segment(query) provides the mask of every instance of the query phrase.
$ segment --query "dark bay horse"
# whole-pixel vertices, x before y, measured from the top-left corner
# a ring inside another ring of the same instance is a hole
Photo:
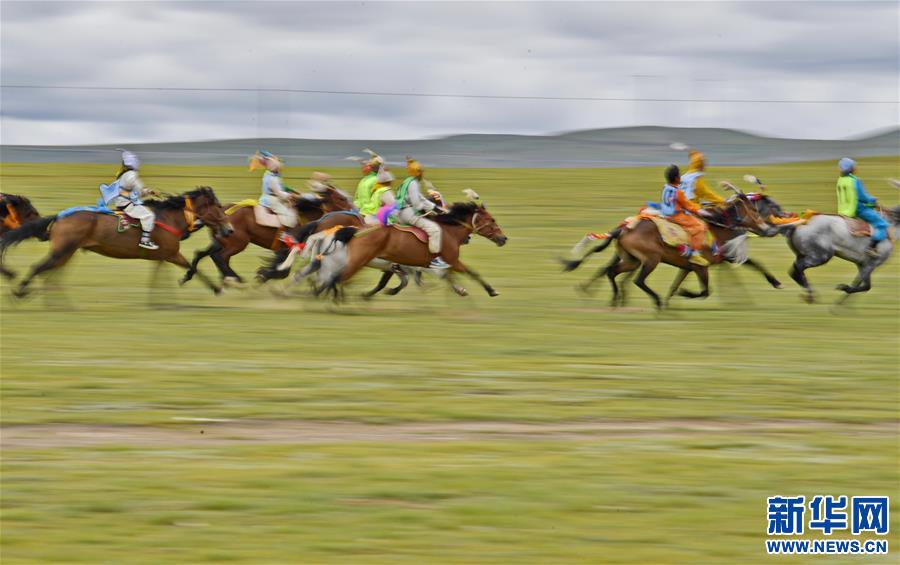
[[[16,195],[0,193],[0,239],[8,232],[18,228],[27,223],[40,219],[40,215],[27,197]],[[0,263],[0,274],[9,280],[14,277],[14,273],[6,269]]]
[[[676,293],[689,298],[700,298],[709,296],[708,267],[693,264],[675,248],[663,242],[655,223],[645,219],[640,221],[631,229],[619,227],[609,233],[609,237],[579,260],[564,262],[564,270],[571,271],[578,267],[589,254],[604,251],[614,240],[617,245],[617,255],[586,283],[585,288],[604,275],[608,278],[613,289],[612,306],[624,304],[624,290],[620,289],[615,279],[619,274],[632,272],[640,268],[635,284],[650,296],[659,310],[663,307],[663,302],[657,294],[647,286],[646,279],[661,262],[680,268],[679,272],[669,292],[669,298]],[[738,237],[745,236],[746,229],[765,236],[775,235],[778,231],[761,217],[746,194],[739,193],[730,199],[718,218],[726,219],[724,224],[715,219],[707,224],[716,241],[723,245],[724,253],[714,255],[707,247],[702,254],[713,265],[727,260],[735,245],[746,243]],[[685,290],[677,291],[689,272],[695,272],[700,280],[702,288],[700,294]]]
[[[0,266],[6,249],[28,239],[48,235],[51,249],[48,256],[32,268],[30,273],[23,279],[14,292],[16,296],[26,296],[30,282],[38,275],[63,266],[78,249],[84,249],[113,258],[126,259],[141,259],[171,263],[187,269],[191,266],[179,250],[181,240],[204,225],[214,229],[224,236],[232,230],[212,189],[208,187],[200,187],[182,195],[144,203],[156,213],[156,227],[153,232],[153,238],[160,248],[156,250],[147,250],[137,246],[140,235],[140,229],[121,229],[119,216],[86,211],[78,211],[60,218],[56,214],[24,225],[8,233],[0,242]],[[222,290],[202,274],[204,282],[216,293]]]
[[[337,233],[353,231],[355,236],[347,239],[344,257],[333,259],[338,262],[337,268],[325,268],[329,279],[316,290],[319,292],[331,290],[338,295],[338,285],[347,281],[376,258],[402,265],[427,267],[433,258],[425,243],[419,240],[414,234],[388,226],[376,226],[365,228],[344,228]],[[453,204],[446,214],[435,215],[431,218],[440,225],[442,232],[442,245],[440,255],[450,266],[450,271],[445,278],[455,291],[465,293],[464,289],[453,287],[452,273],[464,273],[478,282],[490,296],[494,297],[500,294],[477,273],[463,263],[459,256],[460,247],[474,233],[493,241],[497,246],[504,246],[508,239],[495,220],[483,205],[472,202]],[[320,261],[329,261],[331,256],[326,256]]]
[[[203,250],[197,251],[188,271],[181,280],[181,284],[188,282],[197,271],[197,266],[203,258],[210,256],[219,270],[226,284],[242,283],[243,279],[230,266],[230,258],[245,250],[250,243],[266,249],[275,250],[285,247],[277,236],[283,229],[261,225],[257,222],[253,206],[242,206],[235,209],[229,216],[234,232],[227,237],[216,236],[211,246]],[[353,204],[348,196],[338,189],[331,187],[314,198],[297,198],[293,204],[301,224],[307,224],[320,218],[330,212],[352,210]],[[236,204],[230,203],[223,206],[226,211]]]

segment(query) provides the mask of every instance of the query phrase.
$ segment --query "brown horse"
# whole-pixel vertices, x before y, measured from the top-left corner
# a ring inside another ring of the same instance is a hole
[[[282,229],[261,225],[257,222],[253,206],[242,206],[234,210],[229,216],[234,232],[226,238],[219,236],[215,237],[211,246],[197,252],[187,272],[181,280],[181,284],[188,282],[197,271],[197,266],[203,258],[210,256],[219,270],[226,284],[242,283],[243,279],[230,267],[230,258],[244,250],[251,243],[266,249],[277,250],[285,246],[278,237]],[[298,215],[301,225],[317,220],[329,212],[352,210],[354,204],[345,193],[333,187],[329,187],[324,193],[317,194],[315,198],[297,198],[294,202],[294,208]],[[236,204],[230,203],[223,206],[227,211]]]
[[[650,295],[658,309],[663,308],[663,302],[657,294],[647,286],[646,279],[661,262],[680,268],[679,272],[670,289],[667,299],[676,294],[690,298],[701,298],[709,296],[708,267],[692,264],[678,249],[663,242],[655,223],[650,220],[641,220],[631,229],[620,227],[609,233],[609,237],[585,255],[602,251],[615,240],[617,244],[617,255],[582,287],[586,290],[593,282],[605,275],[609,280],[613,289],[612,306],[624,304],[624,289],[620,289],[615,280],[619,274],[632,272],[640,268],[634,284]],[[723,246],[724,253],[715,254],[708,248],[704,248],[703,255],[712,265],[728,260],[733,248],[746,242],[740,238],[748,229],[760,235],[771,236],[777,234],[777,229],[767,224],[745,194],[739,192],[707,224],[716,241]],[[702,287],[700,294],[678,288],[690,272],[696,272]],[[574,270],[584,261],[564,261],[566,271]]]
[[[0,193],[0,239],[8,232],[18,228],[27,223],[40,219],[40,215],[27,197],[16,195]],[[0,265],[0,274],[9,280],[14,277],[14,273]]]
[[[338,285],[349,280],[361,269],[377,258],[397,264],[421,267],[428,267],[433,257],[425,244],[412,233],[391,227],[378,226],[360,230],[356,228],[343,228],[344,233],[356,232],[346,245],[346,256],[339,260],[347,264],[335,269],[326,269],[329,279],[317,289],[318,293],[330,290],[337,296],[339,292]],[[433,220],[439,223],[442,231],[442,245],[440,255],[450,266],[451,272],[444,278],[453,286],[452,273],[464,273],[477,281],[491,297],[498,296],[497,291],[478,274],[461,261],[459,255],[460,246],[474,233],[489,239],[499,246],[504,246],[508,238],[484,206],[473,202],[453,204],[447,213],[433,216]],[[461,294],[465,294],[465,290],[454,287]]]
[[[156,213],[156,228],[153,232],[153,238],[160,248],[156,250],[147,250],[137,246],[141,230],[122,228],[119,216],[79,210],[69,214],[49,216],[25,225],[8,233],[0,242],[0,266],[6,249],[32,237],[41,237],[48,233],[51,248],[48,256],[32,268],[31,272],[22,280],[14,294],[20,297],[28,294],[28,286],[36,275],[62,267],[78,249],[84,249],[113,258],[128,259],[141,259],[172,263],[187,269],[191,266],[179,251],[181,240],[204,225],[216,230],[224,236],[231,232],[231,227],[212,189],[208,187],[201,187],[180,196],[174,196],[158,201],[149,201],[145,204]],[[201,278],[216,294],[222,290],[201,273]]]

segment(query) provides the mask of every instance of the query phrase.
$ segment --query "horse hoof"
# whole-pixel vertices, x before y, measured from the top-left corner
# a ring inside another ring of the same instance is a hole
[[[243,289],[247,286],[240,278],[234,277],[224,277],[222,282],[225,287]]]
[[[491,297],[495,297],[499,296],[499,292],[493,289],[491,289],[488,291],[488,295]]]
[[[812,293],[804,293],[800,295],[802,296],[801,297],[805,302],[809,304],[813,304],[815,301],[815,295]]]
[[[784,288],[783,284],[782,284],[779,282],[772,285],[774,289],[779,289],[779,290]]]
[[[468,291],[464,288],[461,288],[457,289],[457,294],[460,296],[464,297],[469,295]]]
[[[212,290],[213,291],[215,295],[221,295],[223,292],[223,288],[219,287],[213,287]]]

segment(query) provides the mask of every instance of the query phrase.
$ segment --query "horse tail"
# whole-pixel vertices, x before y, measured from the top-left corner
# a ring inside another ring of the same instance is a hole
[[[595,246],[582,255],[580,259],[571,260],[559,259],[563,266],[563,272],[568,272],[573,271],[579,267],[591,254],[598,253],[603,251],[622,234],[622,228],[619,227],[606,234],[601,239],[600,243]],[[598,239],[594,234],[590,234],[575,246],[575,250],[580,250],[590,241]]]
[[[358,228],[354,226],[347,226],[339,229],[334,235],[334,240],[338,242],[346,245],[358,232]]]
[[[300,243],[306,242],[310,235],[311,235],[317,231],[321,220],[315,220],[310,222],[309,222],[300,227],[294,235],[294,238]]]
[[[56,215],[44,217],[39,219],[25,224],[4,234],[0,242],[0,274],[9,279],[14,277],[15,273],[7,269],[3,265],[3,261],[7,249],[31,238],[37,238],[46,241],[48,237],[48,231],[53,222],[57,219]]]

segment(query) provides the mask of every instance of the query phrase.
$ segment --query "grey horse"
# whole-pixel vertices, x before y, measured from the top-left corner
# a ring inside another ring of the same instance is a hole
[[[887,260],[892,253],[894,245],[892,239],[896,238],[900,224],[900,205],[887,209],[883,209],[882,213],[889,223],[890,238],[881,242],[876,249],[877,257],[870,257],[866,252],[870,241],[868,237],[858,237],[851,234],[847,221],[841,216],[824,214],[814,216],[802,225],[796,226],[786,225],[781,228],[781,232],[786,236],[788,243],[796,258],[789,272],[791,278],[805,289],[803,299],[810,303],[815,302],[815,294],[805,274],[806,270],[826,263],[836,256],[857,265],[858,273],[852,284],[838,284],[837,289],[849,294],[869,291],[871,287],[871,276],[873,271]]]

